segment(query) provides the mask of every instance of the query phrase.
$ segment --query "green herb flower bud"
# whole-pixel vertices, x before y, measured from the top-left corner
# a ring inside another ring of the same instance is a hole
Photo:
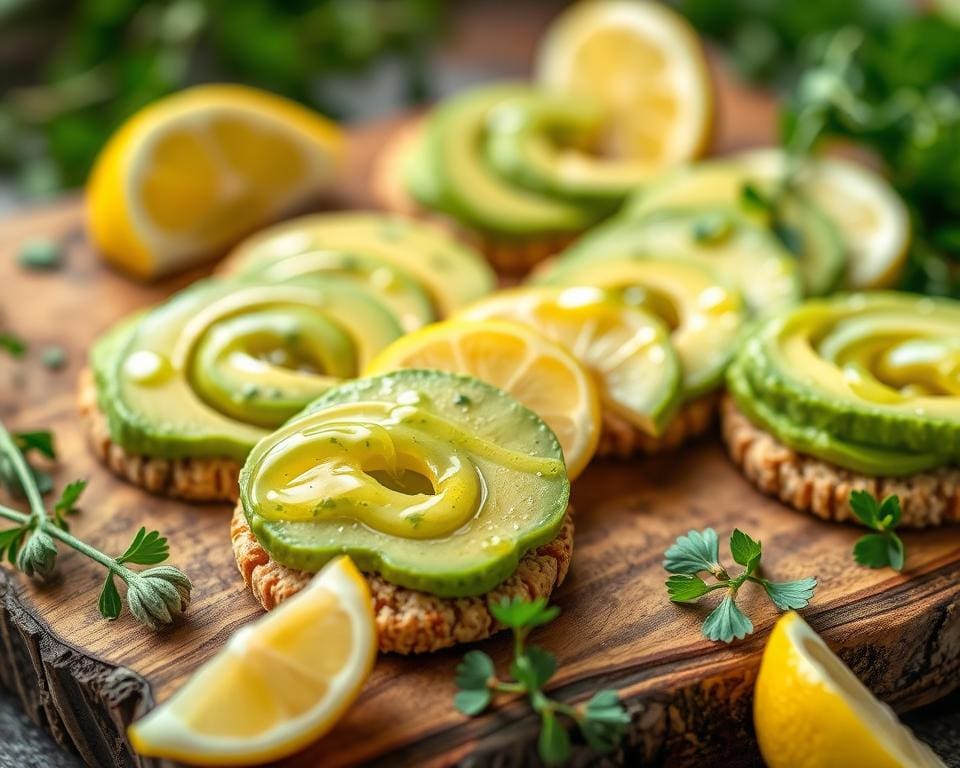
[[[57,548],[53,540],[45,531],[37,529],[30,533],[17,556],[17,568],[30,577],[45,579],[53,575],[56,565]]]
[[[131,613],[137,620],[153,629],[172,622],[185,611],[191,600],[192,584],[183,572],[173,566],[159,566],[138,573],[128,581],[127,600]]]

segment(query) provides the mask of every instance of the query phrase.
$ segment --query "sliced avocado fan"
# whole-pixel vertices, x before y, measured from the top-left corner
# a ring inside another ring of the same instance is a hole
[[[741,409],[789,446],[839,465],[876,475],[896,476],[957,462],[960,457],[960,302],[893,292],[838,295],[829,299],[813,300],[766,319],[744,343],[728,376],[730,390]]]
[[[240,476],[241,502],[252,531],[274,560],[294,568],[317,571],[332,557],[346,552],[362,571],[380,574],[392,583],[450,598],[486,593],[512,574],[524,553],[557,537],[568,505],[569,485],[558,440],[540,418],[502,391],[471,377],[438,371],[404,370],[345,384],[328,392],[279,430],[262,440],[250,454]]]
[[[92,362],[100,408],[106,413],[112,439],[129,452],[164,458],[199,457],[226,457],[243,460],[254,443],[322,393],[355,376],[378,351],[403,333],[397,319],[375,296],[347,280],[305,277],[275,284],[246,280],[206,280],[195,284],[155,308],[120,324],[93,347]]]

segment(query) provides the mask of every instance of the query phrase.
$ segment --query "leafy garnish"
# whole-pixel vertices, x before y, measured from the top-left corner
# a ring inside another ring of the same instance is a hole
[[[12,437],[17,447],[28,462],[28,468],[33,477],[39,492],[43,495],[51,491],[53,487],[53,479],[51,475],[42,469],[32,464],[29,460],[32,454],[36,453],[50,460],[56,460],[56,453],[52,432],[45,430],[14,433]],[[14,466],[9,457],[0,452],[0,486],[5,487],[15,498],[25,498],[26,494]]]
[[[0,331],[0,350],[4,351],[13,357],[17,358],[21,357],[26,353],[28,346],[25,341],[8,331]]]
[[[816,579],[810,578],[781,582],[772,581],[759,575],[762,552],[762,544],[737,528],[730,537],[730,551],[735,562],[742,567],[742,571],[733,577],[719,561],[718,535],[712,528],[701,531],[692,530],[679,538],[665,552],[664,568],[672,574],[665,583],[670,601],[676,602],[694,602],[715,590],[726,590],[723,599],[704,621],[702,632],[710,640],[728,643],[740,639],[753,632],[753,623],[736,604],[739,591],[747,581],[761,585],[779,611],[806,607],[813,595],[817,584]],[[707,573],[716,581],[710,585],[701,577],[700,573]]]
[[[114,579],[118,578],[127,585],[127,603],[131,613],[138,621],[154,629],[171,622],[185,610],[191,599],[191,582],[180,570],[171,566],[159,566],[140,571],[131,570],[126,564],[155,565],[167,559],[169,551],[166,539],[157,532],[141,528],[121,556],[111,557],[70,533],[66,517],[76,513],[76,505],[86,486],[86,480],[76,480],[66,485],[51,512],[44,506],[36,478],[24,456],[25,451],[36,451],[55,458],[52,436],[39,432],[11,435],[0,423],[0,460],[14,475],[29,503],[30,511],[26,514],[0,504],[0,517],[15,522],[15,527],[0,532],[0,558],[4,555],[17,568],[31,578],[44,579],[50,577],[56,569],[59,543],[70,547],[108,570],[98,601],[98,610],[105,618],[116,619],[122,611],[122,602]]]
[[[904,565],[905,553],[903,542],[894,530],[901,520],[902,514],[899,497],[895,495],[886,496],[881,503],[869,492],[864,490],[852,490],[849,497],[849,504],[856,517],[865,525],[877,532],[862,536],[855,544],[853,552],[854,558],[859,564],[872,568],[889,567],[896,571],[901,571]]]
[[[538,754],[546,765],[558,765],[569,759],[571,748],[570,736],[562,718],[567,718],[576,724],[587,743],[597,752],[608,752],[618,744],[630,722],[630,717],[624,709],[615,690],[598,691],[585,705],[574,706],[549,698],[542,690],[556,672],[556,658],[544,649],[525,643],[531,630],[553,621],[559,613],[559,608],[549,606],[543,597],[529,602],[515,596],[490,605],[490,609],[495,619],[512,630],[514,635],[514,659],[510,666],[510,679],[499,679],[492,659],[487,654],[476,650],[468,652],[456,670],[455,683],[459,689],[454,698],[454,707],[467,716],[476,716],[488,708],[497,694],[507,694],[527,697],[533,710],[541,716],[541,728],[538,740]]]

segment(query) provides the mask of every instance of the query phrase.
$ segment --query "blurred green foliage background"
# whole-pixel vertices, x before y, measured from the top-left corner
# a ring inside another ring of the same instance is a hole
[[[73,0],[0,0],[0,168],[24,197],[39,197],[82,184],[97,152],[111,132],[122,120],[156,98],[196,81],[241,81],[295,98],[335,117],[349,117],[329,84],[335,76],[362,71],[386,57],[401,74],[409,101],[424,96],[425,52],[442,29],[444,0]]]

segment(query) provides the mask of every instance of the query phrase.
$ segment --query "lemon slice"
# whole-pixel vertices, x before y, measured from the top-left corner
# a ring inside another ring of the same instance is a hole
[[[755,729],[765,763],[770,768],[830,768],[834,766],[849,768],[923,768],[944,765],[941,761],[905,727],[899,722],[891,709],[877,700],[820,638],[795,612],[789,612],[779,619],[766,645],[754,693],[754,715]]]
[[[401,338],[384,349],[367,367],[364,375],[372,375],[402,368],[425,368],[468,374],[499,387],[539,415],[553,431],[561,444],[570,480],[582,472],[595,452],[600,435],[600,408],[596,388],[588,372],[563,347],[525,326],[515,323],[499,321],[474,322],[453,320],[432,325]]]
[[[597,99],[611,114],[603,143],[605,151],[615,157],[646,163],[659,169],[691,159],[704,151],[709,140],[712,109],[712,88],[703,52],[695,32],[683,18],[660,3],[631,0],[599,0],[577,3],[562,14],[548,29],[537,55],[537,79],[548,87]]]
[[[320,115],[287,99],[243,86],[213,85],[192,88],[157,102],[134,115],[114,134],[96,161],[87,189],[87,214],[90,236],[107,261],[140,278],[150,278],[187,267],[226,248],[246,233],[282,215],[330,187],[342,153],[343,138],[337,126]]]
[[[199,669],[175,695],[128,728],[129,739],[139,754],[203,765],[250,765],[275,760],[299,750],[328,731],[358,695],[373,666],[378,647],[370,592],[366,581],[348,557],[340,557],[330,562],[302,591],[259,620],[235,632],[221,652]]]
[[[835,156],[817,158],[801,168],[797,183],[803,191],[835,223],[840,232],[848,258],[846,285],[853,289],[874,289],[896,285],[907,257],[911,238],[909,214],[903,201],[886,180],[865,166]],[[767,149],[747,152],[737,156],[737,161],[755,172],[772,177],[781,171],[785,159],[781,150]]]
[[[681,367],[670,340],[668,330],[658,318],[643,310],[625,305],[600,289],[585,287],[558,288],[546,287],[525,287],[495,293],[464,310],[460,317],[471,320],[507,319],[526,324],[567,348],[577,360],[593,374],[598,384],[602,406],[613,411],[647,434],[658,436],[675,413],[681,398]]]

